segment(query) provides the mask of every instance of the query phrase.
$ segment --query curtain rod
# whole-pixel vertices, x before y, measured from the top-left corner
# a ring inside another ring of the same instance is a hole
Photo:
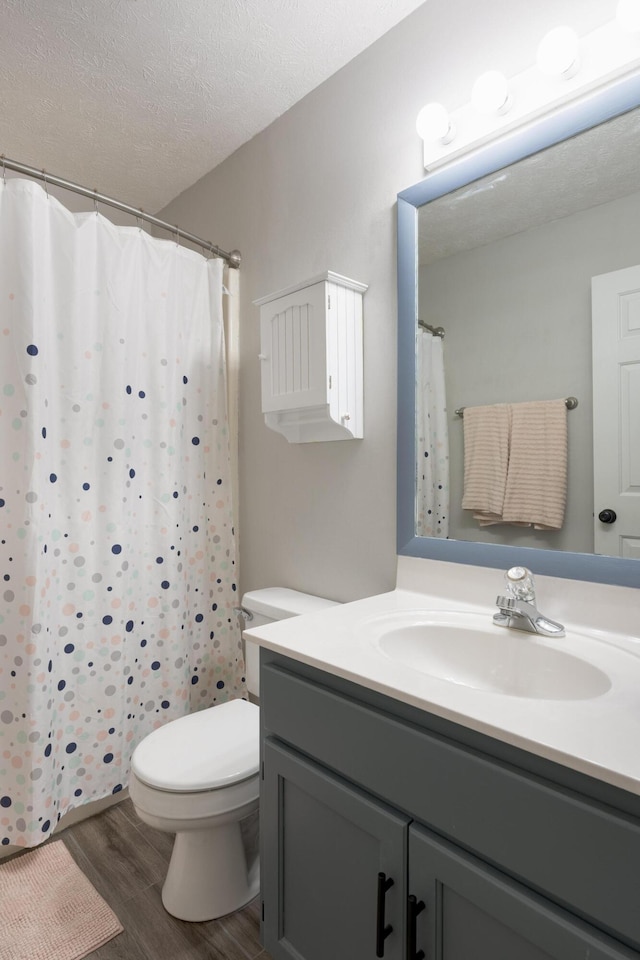
[[[210,252],[215,256],[225,260],[230,267],[238,269],[241,262],[241,253],[237,250],[228,253],[215,245],[143,211],[134,207],[73,182],[8,158],[0,154],[0,160],[3,170],[8,169],[44,181],[45,185],[51,184],[92,199],[97,203],[108,205],[174,234],[178,240],[182,238]]]
[[[429,332],[434,336],[444,339],[445,331],[443,327],[439,326],[435,327],[418,318],[418,325]]]

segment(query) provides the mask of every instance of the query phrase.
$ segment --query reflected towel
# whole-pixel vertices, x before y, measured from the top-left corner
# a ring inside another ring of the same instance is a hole
[[[502,515],[503,522],[531,524],[537,529],[560,530],[564,520],[567,492],[567,464],[568,454],[567,431],[567,407],[564,399],[548,401],[525,402],[511,405],[511,435],[506,485]]]
[[[509,447],[511,408],[508,403],[473,407],[465,407],[463,424],[464,430],[464,486],[462,508],[474,511],[474,517],[484,524],[501,522],[505,497],[509,456]]]

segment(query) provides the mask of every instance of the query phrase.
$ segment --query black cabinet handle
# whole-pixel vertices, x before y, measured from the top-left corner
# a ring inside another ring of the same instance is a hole
[[[417,917],[425,908],[425,903],[419,900],[413,895],[408,896],[408,935],[407,960],[424,960],[425,956],[424,950],[417,950]]]
[[[384,955],[384,941],[393,930],[392,924],[385,925],[385,899],[386,891],[392,886],[394,882],[392,878],[387,878],[384,872],[379,872],[377,886],[377,907],[376,930],[376,957],[381,959]]]
[[[602,510],[599,514],[598,517],[601,522],[607,524],[611,524],[615,522],[617,518],[616,512],[612,509],[607,508]]]

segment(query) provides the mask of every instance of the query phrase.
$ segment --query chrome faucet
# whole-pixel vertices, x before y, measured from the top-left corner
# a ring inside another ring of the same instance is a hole
[[[559,623],[550,619],[539,613],[536,604],[535,586],[532,573],[525,567],[514,567],[505,572],[506,595],[499,595],[495,601],[500,611],[493,616],[493,620],[496,624],[550,637],[561,637],[565,635],[565,628]]]

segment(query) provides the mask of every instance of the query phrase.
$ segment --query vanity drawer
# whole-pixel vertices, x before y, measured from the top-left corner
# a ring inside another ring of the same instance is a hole
[[[295,675],[279,665],[265,664],[261,674],[261,704],[264,732],[284,741],[447,838],[639,949],[640,945],[640,824],[628,816],[476,751]]]

